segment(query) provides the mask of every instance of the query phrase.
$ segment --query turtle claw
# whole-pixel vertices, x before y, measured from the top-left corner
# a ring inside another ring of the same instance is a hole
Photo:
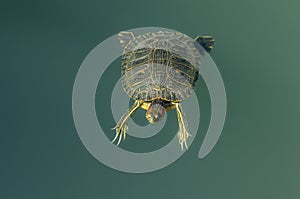
[[[181,131],[181,129],[178,133],[177,138],[178,136],[179,142],[179,143],[181,146],[182,151],[184,151],[185,148],[187,150],[188,149],[187,140],[191,135],[186,131]]]
[[[114,138],[111,142],[112,143],[114,143],[117,138],[119,135],[120,134],[116,132],[116,134]]]
[[[116,130],[116,134],[114,138],[111,142],[112,143],[114,143],[118,138],[118,142],[116,143],[117,147],[121,142],[123,136],[124,141],[126,137],[126,133],[128,129],[128,125],[126,124],[125,124],[121,126],[118,125],[115,127],[111,129],[115,129]]]

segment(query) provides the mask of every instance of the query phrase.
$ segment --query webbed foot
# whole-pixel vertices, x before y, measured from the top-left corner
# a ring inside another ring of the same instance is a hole
[[[187,131],[183,130],[184,131],[180,130],[179,131],[177,135],[179,142],[180,146],[181,144],[181,149],[183,150],[185,149],[183,148],[188,149],[187,143],[187,139],[191,136]]]
[[[177,114],[178,119],[179,129],[177,136],[179,141],[180,146],[181,144],[181,149],[183,150],[185,149],[183,148],[188,149],[187,141],[190,136],[191,136],[188,132],[188,125],[186,120],[185,115],[183,111],[182,106],[180,103],[175,103]]]
[[[126,133],[128,129],[128,127],[127,123],[124,124],[119,126],[118,124],[117,126],[112,129],[115,129],[116,130],[116,134],[114,138],[111,142],[114,143],[118,138],[117,146],[119,145],[122,139],[123,136],[124,141],[126,137]]]
[[[136,109],[140,107],[143,102],[144,101],[138,101],[138,100],[126,111],[118,122],[116,126],[116,127],[112,128],[116,130],[116,134],[114,138],[111,142],[114,143],[117,139],[117,145],[119,145],[123,137],[124,140],[126,137],[126,133],[128,130],[128,126],[127,122],[129,121],[130,117],[136,110]]]

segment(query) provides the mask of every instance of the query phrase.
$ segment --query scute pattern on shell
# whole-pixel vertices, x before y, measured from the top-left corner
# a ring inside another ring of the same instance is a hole
[[[159,31],[157,32],[151,32],[136,36],[129,44],[124,47],[124,53],[126,53],[137,49],[146,48],[155,48],[164,49],[177,54],[189,61],[192,65],[199,69],[200,69],[200,64],[201,54],[195,45],[197,43],[193,39],[182,33],[178,32]]]
[[[201,55],[199,51],[195,46],[195,41],[184,34],[177,32],[160,31],[158,32],[152,32],[134,37],[134,35],[127,34],[125,39],[130,38],[130,40],[124,40],[120,39],[124,49],[122,60],[122,84],[125,92],[132,98],[136,100],[141,100],[150,101],[159,98],[171,101],[181,101],[189,97],[198,78]]]

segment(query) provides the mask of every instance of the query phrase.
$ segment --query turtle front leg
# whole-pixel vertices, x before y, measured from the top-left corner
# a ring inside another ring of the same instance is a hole
[[[181,145],[181,149],[184,150],[184,146],[187,150],[188,148],[187,143],[187,139],[191,136],[188,132],[188,126],[187,121],[185,117],[185,115],[183,111],[181,103],[175,103],[175,105],[177,113],[179,128],[179,130],[177,136],[179,140],[179,144]]]
[[[140,100],[136,100],[134,104],[123,114],[121,118],[118,122],[117,125],[112,129],[116,129],[116,134],[113,140],[112,139],[112,143],[116,141],[119,136],[119,138],[117,144],[118,145],[119,145],[122,139],[122,135],[124,140],[126,137],[126,133],[128,129],[128,124],[127,126],[128,121],[133,114],[136,110],[138,108],[142,105],[143,102]]]

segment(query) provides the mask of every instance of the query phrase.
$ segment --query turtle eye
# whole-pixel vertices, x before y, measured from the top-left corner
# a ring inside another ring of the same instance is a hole
[[[148,109],[146,113],[146,117],[149,122],[150,123],[152,124],[157,122],[162,119],[165,113],[165,110],[163,106],[159,104],[155,103],[156,104],[151,104],[151,105]]]

